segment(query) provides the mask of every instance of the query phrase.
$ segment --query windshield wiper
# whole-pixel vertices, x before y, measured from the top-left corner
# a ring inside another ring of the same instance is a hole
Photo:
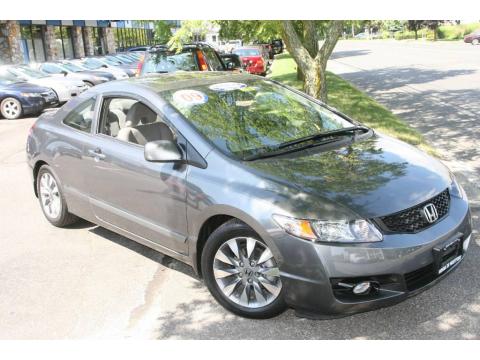
[[[362,126],[354,126],[352,127],[342,128],[312,135],[297,139],[285,142],[278,145],[278,149],[286,148],[287,147],[301,143],[310,141],[319,140],[327,138],[340,136],[349,134],[357,132],[357,131],[361,131],[365,133],[369,131],[370,129],[366,127]]]

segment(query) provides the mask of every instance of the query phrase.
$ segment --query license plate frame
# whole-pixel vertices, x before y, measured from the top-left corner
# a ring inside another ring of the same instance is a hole
[[[435,267],[437,275],[441,275],[458,263],[462,260],[463,256],[463,234],[456,234],[456,235],[444,242],[435,246],[433,249],[433,253],[434,257]]]

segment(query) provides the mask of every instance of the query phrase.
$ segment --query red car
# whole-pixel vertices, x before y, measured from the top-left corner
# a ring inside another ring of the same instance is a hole
[[[268,60],[265,58],[261,48],[257,47],[242,47],[235,49],[232,53],[239,56],[247,72],[258,75],[265,76],[267,72],[268,66]]]
[[[464,37],[464,42],[466,43],[470,43],[473,45],[478,45],[480,42],[480,29],[477,30],[469,34]]]

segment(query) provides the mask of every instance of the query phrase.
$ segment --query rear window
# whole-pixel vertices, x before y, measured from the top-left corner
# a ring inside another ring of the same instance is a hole
[[[233,53],[238,55],[242,57],[251,56],[258,56],[260,55],[260,51],[257,49],[236,49],[238,50],[234,50]]]
[[[178,70],[189,71],[194,71],[199,70],[193,53],[190,49],[184,52],[178,53],[170,51],[157,51],[149,53],[146,58],[142,70],[142,74],[149,73],[159,73],[174,72]]]

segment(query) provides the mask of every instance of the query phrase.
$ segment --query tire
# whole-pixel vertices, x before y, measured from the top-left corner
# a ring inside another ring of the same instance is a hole
[[[11,97],[10,97],[3,99],[0,105],[0,111],[2,115],[5,119],[12,120],[17,119],[21,117],[23,113],[23,109],[21,104],[20,101],[15,98]]]
[[[229,221],[222,225],[211,234],[204,247],[201,259],[201,267],[205,283],[214,298],[226,309],[242,317],[262,319],[273,317],[283,312],[287,307],[284,298],[278,266],[269,248],[256,232],[244,223],[235,219]],[[254,247],[248,245],[249,241]],[[237,256],[235,254],[235,243]],[[247,260],[244,265],[243,260]]]
[[[84,81],[85,85],[89,88],[91,88],[95,85],[94,84],[88,81]]]
[[[58,179],[54,174],[48,165],[43,165],[38,172],[36,182],[38,198],[42,211],[49,222],[56,227],[64,227],[72,224],[78,221],[79,218],[68,212],[68,208]],[[45,184],[50,190],[51,191],[45,190]],[[46,201],[50,198],[50,202]]]
[[[473,39],[471,44],[474,45],[478,45],[480,41],[478,40],[480,39]]]

